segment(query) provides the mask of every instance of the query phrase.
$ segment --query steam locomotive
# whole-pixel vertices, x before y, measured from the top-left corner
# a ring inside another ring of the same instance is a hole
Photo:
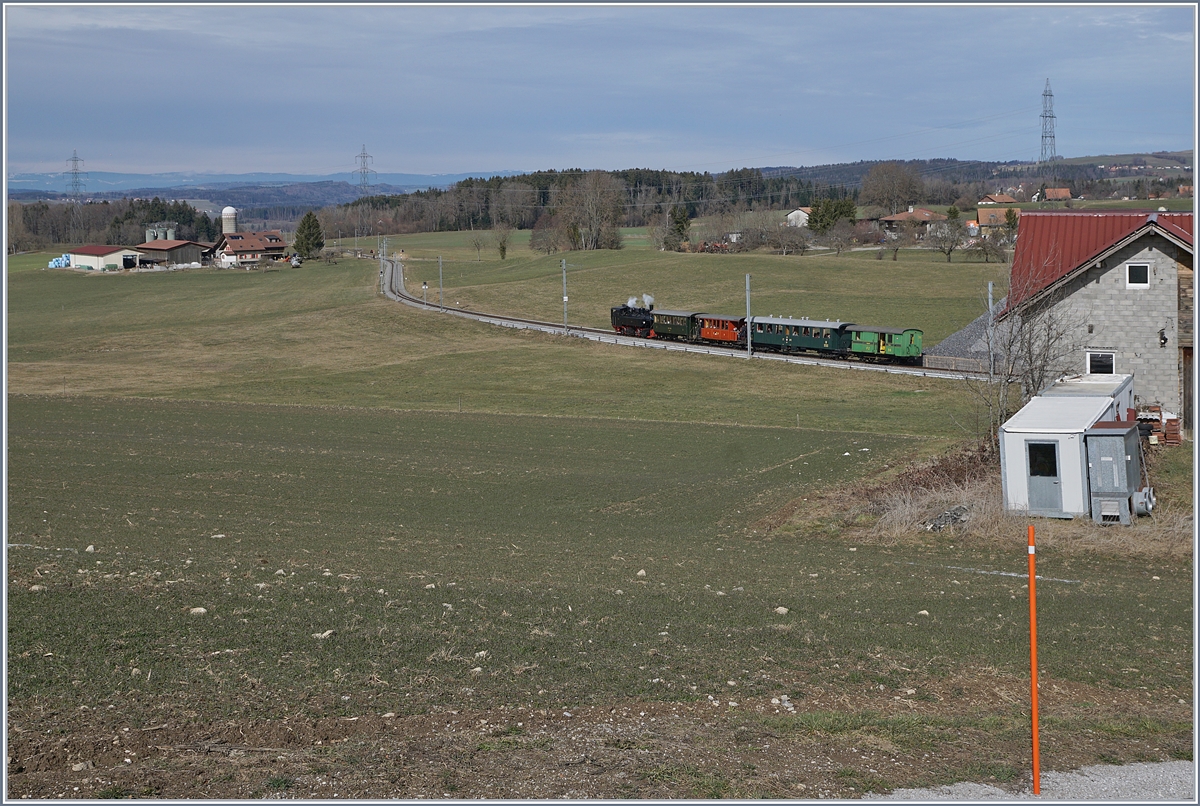
[[[888,362],[897,361],[916,364],[921,362],[923,333],[920,329],[878,327],[838,321],[753,316],[748,318],[688,311],[656,310],[652,302],[645,307],[636,307],[636,298],[611,310],[611,323],[616,333],[637,337],[723,345],[746,344],[747,332],[753,348],[788,354],[808,353],[826,356]]]

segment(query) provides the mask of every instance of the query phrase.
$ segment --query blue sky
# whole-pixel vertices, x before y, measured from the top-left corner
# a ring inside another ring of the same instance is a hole
[[[1195,5],[527,5],[523,6],[127,5],[5,6],[6,169],[9,173],[61,171],[75,148],[88,170],[148,173],[165,171],[331,173],[355,170],[355,156],[365,144],[376,171],[420,174],[577,168],[659,168],[716,172],[739,167],[944,157],[990,160],[1032,160],[1040,155],[1042,93],[1048,78],[1053,88],[1057,151],[1062,157],[1191,148],[1195,139],[1196,13]]]

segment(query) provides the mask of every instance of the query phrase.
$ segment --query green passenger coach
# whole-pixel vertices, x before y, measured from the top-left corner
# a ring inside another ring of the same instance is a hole
[[[671,310],[653,310],[653,335],[657,338],[682,340],[690,342],[699,340],[699,326],[697,322],[695,312],[690,312]]]
[[[842,353],[848,352],[850,341],[846,329],[853,326],[849,323],[820,320],[797,319],[782,317],[751,317],[752,346],[787,353],[803,352]]]
[[[850,351],[855,354],[908,361],[914,361],[922,356],[922,330],[914,329],[882,328],[854,324],[849,326],[851,336]]]

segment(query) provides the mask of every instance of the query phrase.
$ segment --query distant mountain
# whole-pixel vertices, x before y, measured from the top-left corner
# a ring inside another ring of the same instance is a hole
[[[184,172],[144,174],[89,171],[85,183],[85,194],[92,196],[107,196],[114,192],[140,190],[180,191],[186,189],[191,197],[194,190],[270,185],[287,185],[311,183],[351,183],[352,172],[321,175],[274,173],[225,174]],[[387,186],[394,189],[389,192],[408,192],[433,188],[446,188],[464,179],[517,175],[516,171],[424,175],[396,173],[381,173],[372,175],[372,191]],[[64,173],[19,173],[8,176],[9,191],[41,191],[55,193],[65,193],[67,180]]]

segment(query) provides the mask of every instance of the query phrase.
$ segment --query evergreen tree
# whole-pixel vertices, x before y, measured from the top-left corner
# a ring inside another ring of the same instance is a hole
[[[844,220],[853,225],[856,219],[856,207],[852,199],[817,199],[812,204],[807,226],[813,233],[821,235],[827,232],[838,222]]]
[[[293,242],[293,249],[304,258],[311,258],[322,250],[324,246],[324,240],[320,224],[315,214],[309,210],[298,224]]]

